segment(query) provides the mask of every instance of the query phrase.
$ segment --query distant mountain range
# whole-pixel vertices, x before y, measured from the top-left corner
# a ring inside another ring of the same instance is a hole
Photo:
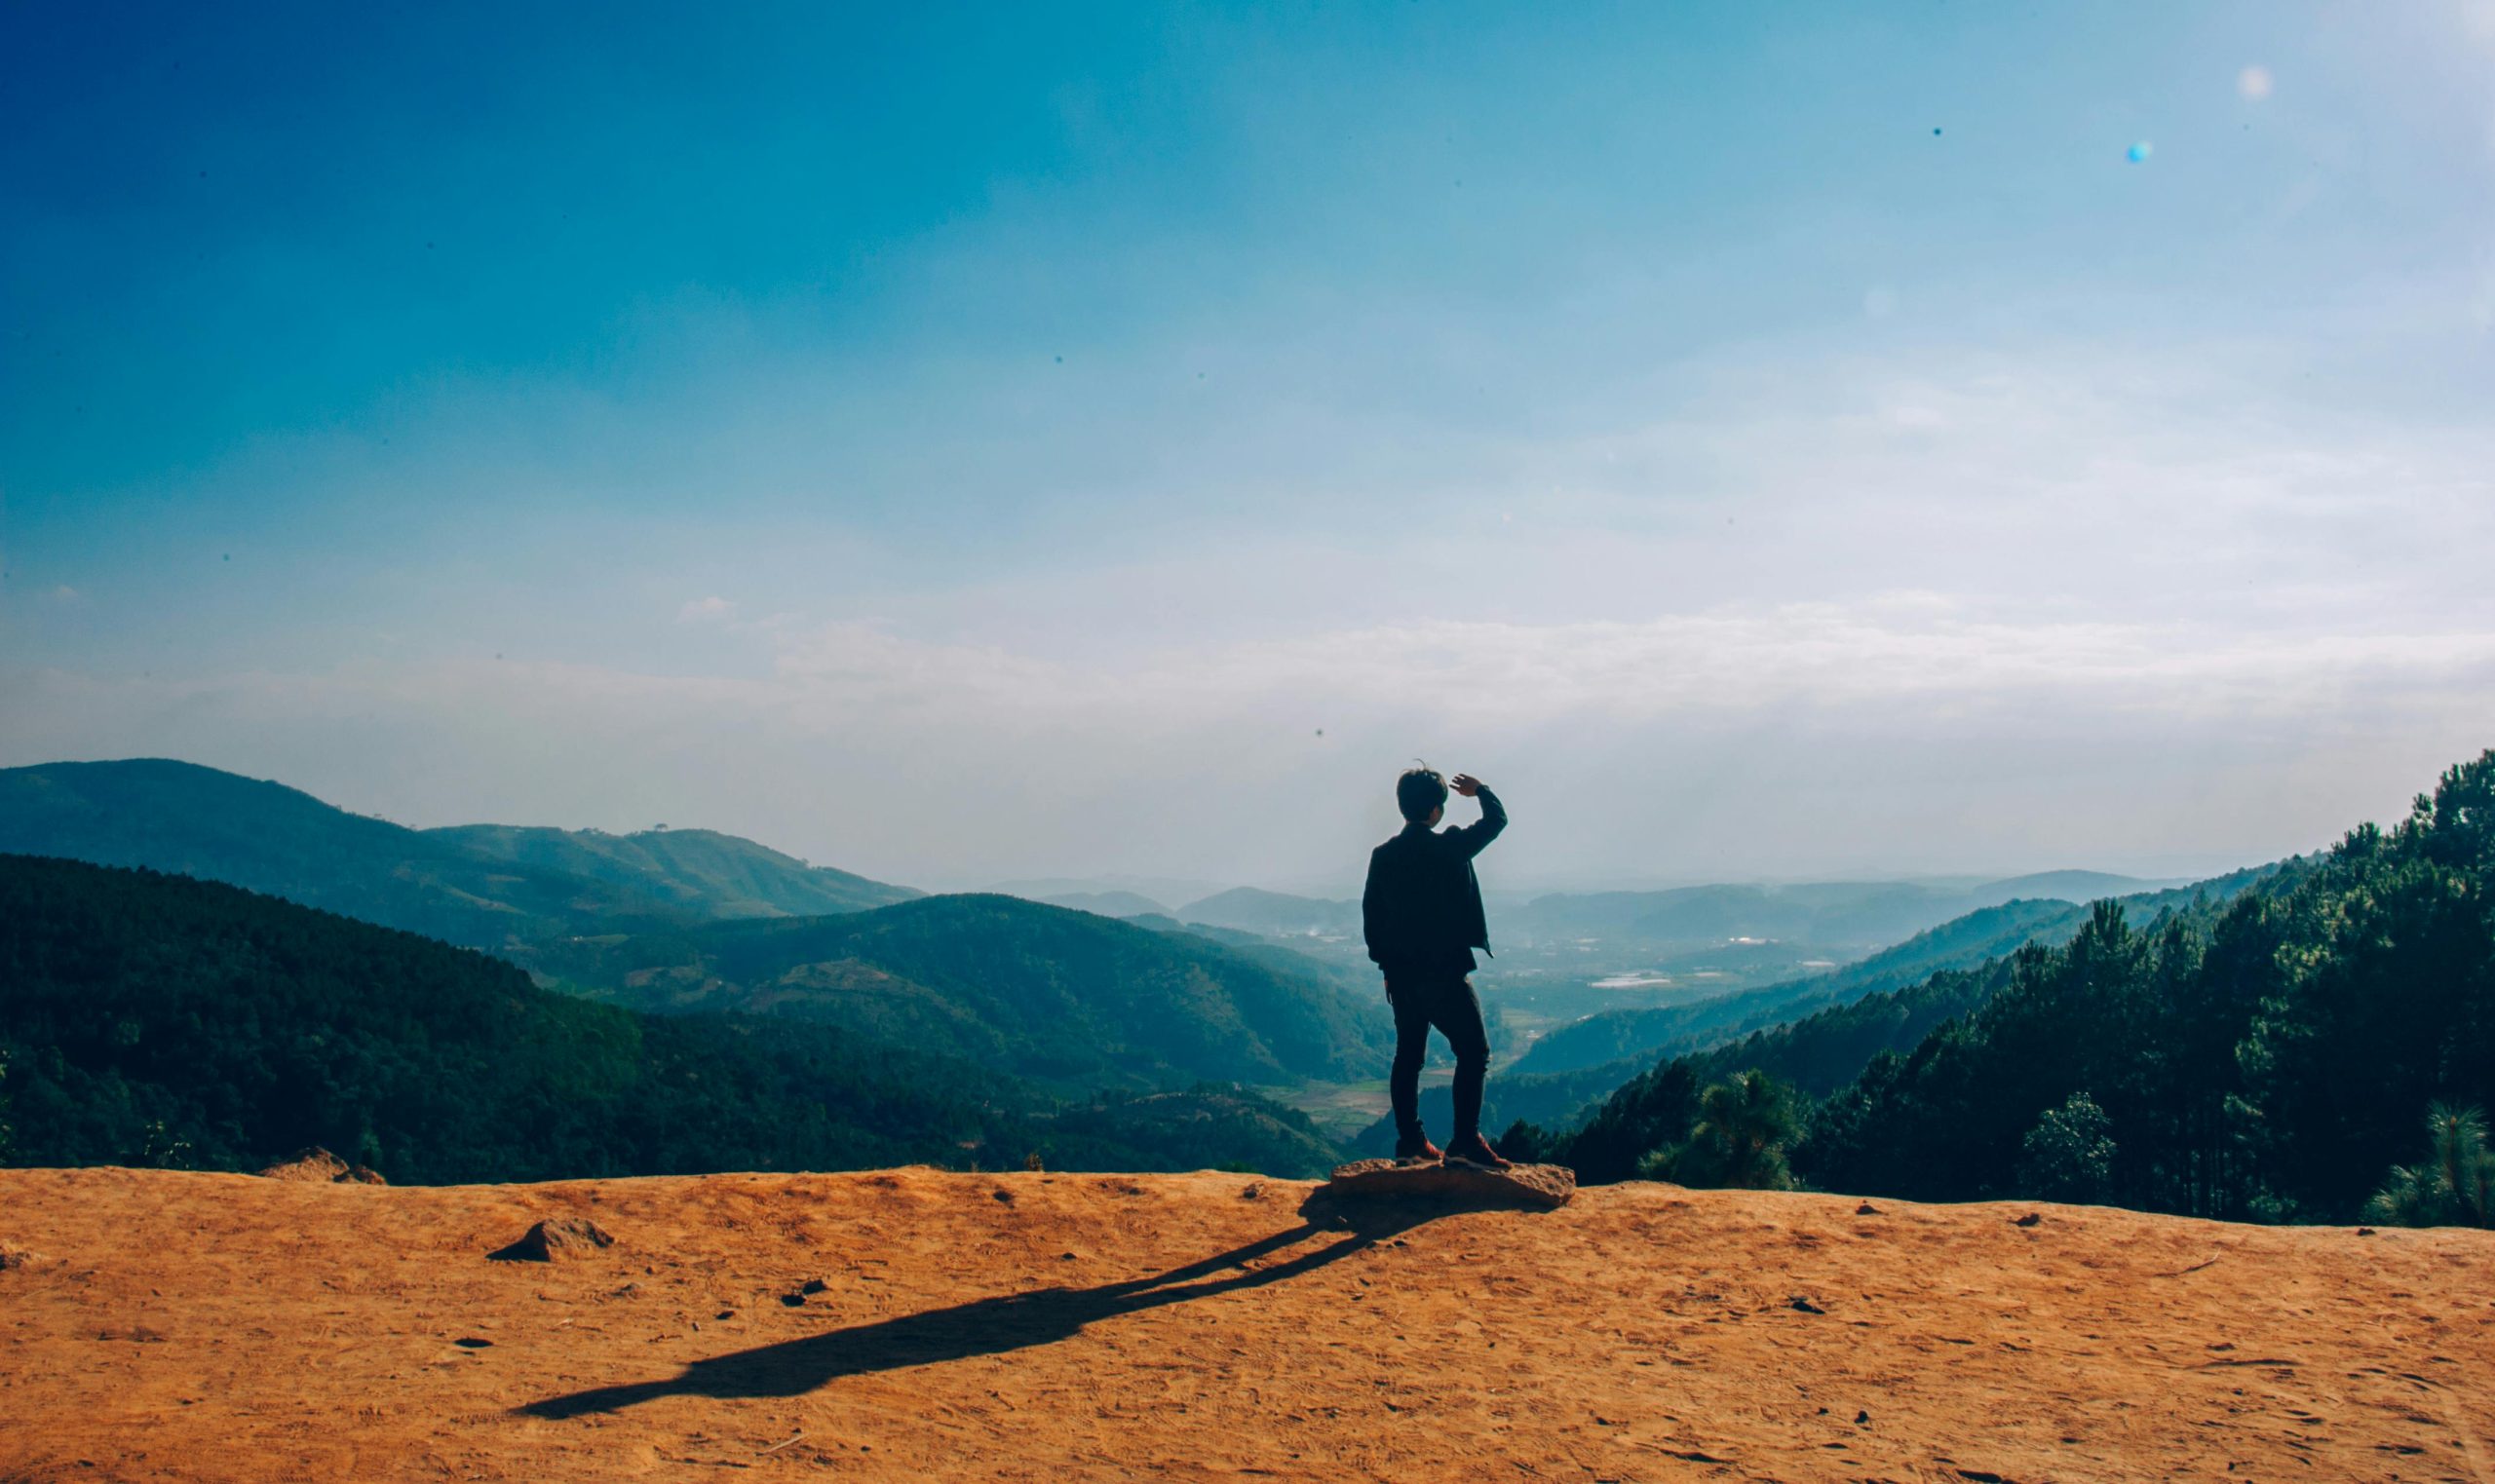
[[[1187,904],[1172,914],[1182,921],[1276,936],[1345,934],[1356,937],[1363,932],[1360,903],[1292,895],[1242,886]]]
[[[2061,870],[1972,884],[1899,882],[1708,885],[1666,890],[1546,894],[1493,909],[1493,943],[1516,949],[1584,943],[1631,954],[1716,948],[1748,940],[1831,953],[1884,947],[1972,913],[2020,900],[2090,901],[2183,885],[2086,870]],[[1359,939],[1362,919],[1358,900],[1301,895],[1244,887],[1209,894],[1171,910],[1134,894],[1119,892],[1065,893],[1037,898],[1120,918],[1164,911],[1178,921],[1274,936]]]
[[[495,949],[549,936],[731,918],[854,911],[914,898],[915,891],[806,863],[745,839],[705,830],[652,831],[624,836],[491,824],[420,831],[338,809],[298,790],[183,762],[148,759],[98,763],[57,763],[0,771],[0,851],[178,873],[226,883],[466,946]]]
[[[1662,891],[1552,894],[1495,917],[1492,941],[1522,945],[1590,939],[1612,945],[1674,946],[1755,938],[1837,948],[1883,947],[1973,912],[2020,899],[2091,900],[2181,885],[2091,871],[2063,870],[1985,882],[1970,888],[1914,882],[1859,882],[1699,886]]]
[[[1148,915],[1166,915],[1169,909],[1157,900],[1132,892],[1119,891],[1066,893],[1030,898],[1049,904],[1109,917],[1125,919]]]

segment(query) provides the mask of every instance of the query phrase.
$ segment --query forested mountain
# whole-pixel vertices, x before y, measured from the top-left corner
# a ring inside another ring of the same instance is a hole
[[[1785,1128],[1774,1079],[1735,1080],[1708,1113],[1708,1079],[1743,1057],[1669,1061],[1624,1088],[1563,1148],[1588,1178],[1616,1177],[1632,1159],[1669,1159],[1713,1123],[1751,1121],[1757,1148],[1789,1148],[1792,1174],[1828,1189],[1942,1200],[2026,1194],[2233,1218],[2350,1220],[2399,1164],[2418,1155],[2430,1107],[2484,1108],[2495,1102],[2495,750],[2450,771],[2395,829],[2361,826],[2328,851],[2224,905],[2178,911],[2143,926],[2119,902],[2098,903],[2066,945],[2030,945],[1957,987],[1969,1008],[1933,1027],[1906,1051],[1881,1050],[1859,1076]],[[1800,1030],[1753,1046],[1761,1059],[1798,1069],[1808,1060]],[[1877,1026],[1862,1025],[1856,1046],[1876,1044]]]
[[[615,1003],[651,1010],[727,1009],[833,1023],[916,1046],[976,1059],[1060,1085],[1164,1086],[1200,1079],[1274,1084],[1316,1078],[1373,1076],[1388,1052],[1392,1029],[1378,1001],[1349,993],[1339,975],[1277,947],[1233,948],[1190,932],[1166,932],[1003,895],[944,895],[841,917],[723,923],[682,932],[590,938],[531,947],[521,961],[549,978]]]
[[[699,828],[656,829],[618,836],[599,831],[482,824],[425,830],[425,836],[451,841],[472,856],[604,883],[650,895],[703,918],[807,916],[864,910],[913,898],[923,894],[827,867],[818,867],[740,837]]]
[[[827,1025],[718,1015],[650,1016],[539,990],[519,969],[484,955],[209,882],[59,860],[0,855],[0,1161],[22,1164],[136,1163],[249,1170],[320,1143],[402,1182],[492,1181],[735,1169],[870,1167],[904,1162],[1019,1164],[1030,1155],[1062,1168],[1167,1169],[1229,1163],[1292,1175],[1321,1171],[1332,1154],[1303,1116],[1233,1089],[1205,1089],[1061,1104],[992,1066],[968,1064]]]
[[[538,937],[763,912],[845,910],[915,894],[840,872],[813,868],[735,837],[700,832],[679,849],[671,833],[614,837],[481,827],[424,832],[340,810],[294,789],[176,761],[134,760],[98,763],[58,763],[0,771],[0,851],[149,868],[219,881],[460,944],[495,949]]]
[[[1977,912],[1826,973],[1674,1005],[1605,1010],[1548,1033],[1511,1069],[1515,1075],[1543,1075],[1687,1051],[1811,1013],[1816,1008],[1916,978],[1953,964],[1977,963],[2012,950],[2035,935],[2069,931],[2084,909],[2062,901],[2016,901]]]
[[[1914,983],[1943,970],[1970,969],[2012,952],[2028,941],[2066,942],[2088,918],[2089,907],[2067,900],[2016,899],[1980,908],[1826,973],[1678,1005],[1603,1011],[1543,1037],[1510,1071],[1517,1077],[1568,1072],[1629,1060],[1641,1062],[1701,1049],[1880,991]],[[2183,887],[2134,894],[2123,900],[2136,915],[2175,909],[2201,898],[2225,901],[2278,868],[2266,864]],[[2095,873],[2064,872],[2057,879],[2128,880]]]

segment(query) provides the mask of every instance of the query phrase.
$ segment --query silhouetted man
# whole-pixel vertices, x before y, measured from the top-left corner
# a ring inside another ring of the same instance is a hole
[[[1449,784],[1436,771],[1415,767],[1397,780],[1397,798],[1405,827],[1372,853],[1363,902],[1364,935],[1369,955],[1382,969],[1398,1035],[1390,1084],[1400,1161],[1447,1159],[1500,1169],[1509,1166],[1478,1129],[1488,1047],[1481,1008],[1468,976],[1476,966],[1472,949],[1488,950],[1485,916],[1471,860],[1505,829],[1507,815],[1492,791],[1466,774],[1451,780],[1456,792],[1478,800],[1482,818],[1473,825],[1438,832]],[[1418,1081],[1433,1026],[1447,1038],[1457,1061],[1452,1089],[1455,1119],[1451,1147],[1443,1153],[1428,1140],[1418,1117]]]

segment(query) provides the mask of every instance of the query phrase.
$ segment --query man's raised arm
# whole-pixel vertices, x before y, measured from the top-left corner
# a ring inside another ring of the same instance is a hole
[[[1445,837],[1457,842],[1465,856],[1477,855],[1496,838],[1508,824],[1507,815],[1493,791],[1470,775],[1458,774],[1448,782],[1456,792],[1467,797],[1476,798],[1481,809],[1481,818],[1474,824],[1445,830]]]

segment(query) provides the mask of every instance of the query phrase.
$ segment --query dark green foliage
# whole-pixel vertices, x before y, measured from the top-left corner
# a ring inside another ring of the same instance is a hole
[[[2388,1224],[2416,1227],[2451,1225],[2495,1226],[2495,1150],[2489,1147],[2485,1118],[2479,1110],[2437,1103],[2430,1108],[2426,1121],[2430,1157],[2422,1166],[2393,1168],[2385,1185],[2366,1204],[2365,1215]]]
[[[2495,751],[2449,772],[2396,829],[2359,828],[2320,859],[2220,912],[2178,912],[2145,932],[2132,930],[2118,907],[2103,903],[2065,949],[2027,948],[2012,961],[2011,982],[1962,1020],[1939,1027],[1906,1057],[1879,1057],[1855,1084],[1822,1104],[1794,1162],[1802,1176],[1826,1188],[1950,1199],[2021,1193],[2023,1141],[2046,1113],[2084,1089],[2110,1122],[2109,1198],[2127,1205],[2211,1215],[2331,1220],[2355,1214],[2434,1102],[2483,1105],[2495,1096]]]
[[[1348,993],[1333,971],[1272,946],[1237,950],[1193,934],[1157,932],[1091,914],[1000,895],[948,895],[846,916],[718,924],[675,933],[584,940],[531,949],[522,962],[563,983],[638,1009],[752,1011],[834,1023],[922,1048],[972,1058],[1064,1086],[1160,1087],[1196,1080],[1274,1084],[1307,1078],[1369,1075],[1388,1053],[1392,1026],[1379,1000]]]
[[[1040,1155],[1048,1167],[1069,1169],[1112,1167],[1138,1170],[1235,1169],[1304,1178],[1324,1176],[1338,1155],[1305,1114],[1231,1086],[1205,1083],[1185,1091],[1098,1099],[1065,1108],[1048,1124],[1048,1143]]]
[[[1685,1142],[1698,1118],[1703,1084],[1688,1060],[1673,1058],[1631,1080],[1605,1100],[1563,1145],[1559,1159],[1573,1167],[1580,1180],[1589,1183],[1610,1183],[1632,1177],[1646,1155]]]
[[[1532,1163],[1548,1162],[1557,1148],[1557,1141],[1550,1131],[1523,1119],[1518,1119],[1510,1124],[1507,1129],[1494,1143],[1503,1156],[1515,1161]]]
[[[1984,1003],[2010,981],[2024,956],[2013,955],[1966,971],[1940,971],[1920,983],[1833,1006],[1794,1022],[1675,1058],[1687,1075],[1674,1079],[1644,1078],[1621,1086],[1566,1146],[1562,1157],[1588,1181],[1625,1179],[1647,1149],[1629,1148],[1622,1139],[1645,1136],[1643,1130],[1679,1128],[1673,1139],[1687,1136],[1678,1088],[1704,1085],[1752,1068],[1786,1082],[1807,1097],[1826,1097],[1872,1074],[1916,1048],[1935,1031]],[[1638,1108],[1639,1099],[1661,1096],[1665,1105],[1651,1111]]]
[[[2083,1203],[2100,1201],[2110,1189],[2115,1150],[2108,1118],[2084,1091],[2074,1093],[2061,1105],[2045,1113],[2022,1142],[2017,1178],[2020,1188],[2028,1194],[2060,1201]]]
[[[1637,1171],[1643,1177],[1701,1187],[1777,1190],[1792,1189],[1794,1182],[1787,1159],[1803,1127],[1790,1088],[1761,1072],[1749,1069],[1707,1087],[1698,1100],[1698,1117],[1686,1139],[1653,1150],[1638,1161]]]
[[[2012,961],[2004,958],[1970,971],[1943,971],[1914,985],[1829,1008],[1791,1023],[1689,1057],[1700,1078],[1712,1081],[1742,1069],[1758,1068],[1789,1083],[1805,1095],[1823,1096],[1852,1083],[1878,1053],[1909,1051],[1938,1026],[1979,1006],[2009,980]]]
[[[542,991],[515,967],[474,952],[198,880],[0,856],[0,1051],[15,1161],[45,1164],[147,1163],[250,1170],[313,1143],[354,1155],[400,1182],[534,1179],[751,1168],[850,1168],[912,1161],[1006,1164],[1037,1152],[1052,1167],[1155,1168],[1271,1160],[1282,1173],[1304,1174],[1324,1162],[1298,1115],[1239,1092],[1180,1094],[1143,1111],[1110,1099],[1058,1118],[1054,1104],[1012,1077],[820,1025],[711,1015],[651,1017]]]
[[[1754,1065],[1826,1092],[1792,1154],[1793,1173],[1816,1187],[1942,1201],[2025,1195],[2106,1199],[2143,1208],[2260,1220],[2348,1218],[2369,1199],[2430,1105],[2485,1106],[2495,1090],[2495,751],[2450,771],[2395,830],[2360,827],[2322,856],[2291,862],[2232,899],[2149,897],[2166,911],[2137,929],[2121,903],[2098,902],[2065,945],[2031,944],[1971,974],[1942,974],[1708,1053],[1670,1060],[1623,1086],[1567,1140],[1562,1156],[1588,1182],[1616,1179],[1692,1136],[1703,1084]],[[2409,1211],[2431,1205],[2444,1163],[2464,1188],[2475,1165],[2446,1150],[2426,1171],[2398,1171],[2381,1195]],[[1858,1076],[1838,1084],[1849,1062],[1869,1052]]]

